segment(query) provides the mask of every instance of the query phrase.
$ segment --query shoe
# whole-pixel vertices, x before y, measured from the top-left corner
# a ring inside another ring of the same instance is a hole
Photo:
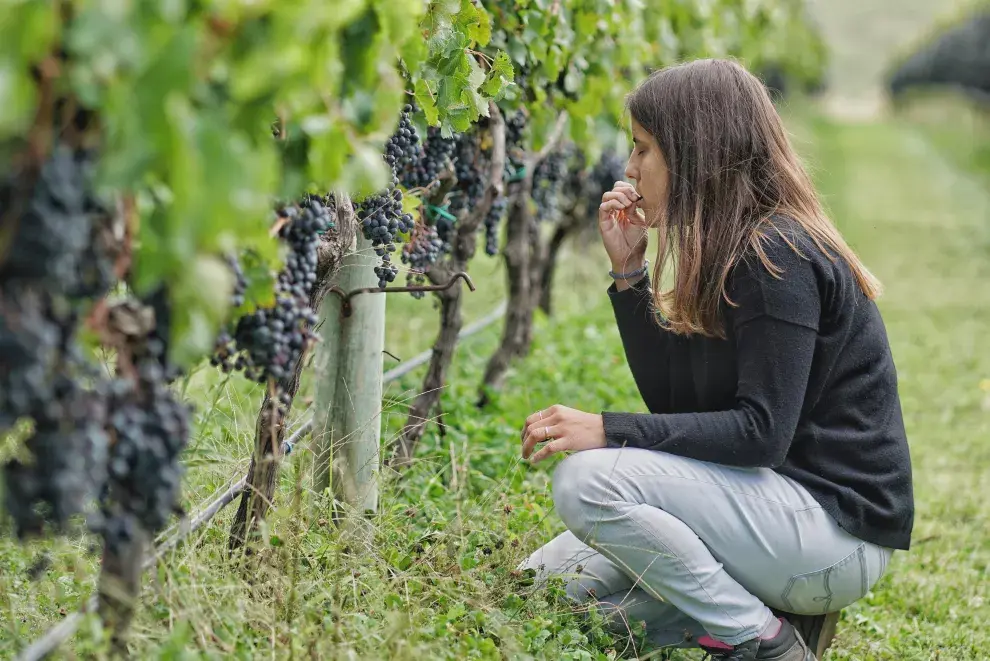
[[[829,649],[833,641],[840,616],[840,611],[832,612],[822,615],[800,615],[781,612],[774,610],[776,615],[789,621],[799,633],[808,646],[815,654],[818,659],[824,659],[825,652]]]
[[[832,612],[822,615],[789,615],[787,618],[801,635],[818,659],[823,659],[826,651],[830,647],[835,635],[838,621],[840,616],[840,612]]]
[[[781,628],[773,639],[753,639],[732,647],[706,636],[699,638],[698,644],[707,654],[709,658],[721,661],[817,661],[816,657],[805,643],[800,634],[787,620],[780,618]]]

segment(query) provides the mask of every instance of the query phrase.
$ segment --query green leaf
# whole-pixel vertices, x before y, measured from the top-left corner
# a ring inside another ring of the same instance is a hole
[[[477,116],[470,109],[464,108],[456,108],[449,113],[448,118],[451,125],[456,132],[464,132],[468,131],[475,120]]]
[[[352,191],[358,196],[366,195],[385,188],[391,176],[389,169],[382,156],[380,150],[364,145],[354,145],[353,155],[341,179],[341,184],[345,190]]]
[[[420,207],[422,205],[422,201],[418,194],[405,193],[403,196],[402,205],[403,212],[417,215]]]
[[[311,180],[325,185],[337,181],[344,169],[349,151],[349,144],[344,126],[330,123],[330,118],[325,116],[313,116],[303,127],[310,136],[309,159],[309,175]]]
[[[244,296],[244,304],[233,312],[233,316],[238,317],[251,312],[260,307],[269,307],[275,303],[274,287],[275,281],[274,275],[275,269],[254,250],[249,250],[240,256],[239,261],[243,275],[247,285]],[[272,240],[271,244],[275,245],[276,241]]]
[[[431,92],[426,81],[420,78],[415,84],[414,97],[417,104],[424,113],[428,123],[435,126],[439,120],[439,113],[434,96]]]
[[[514,80],[514,73],[511,61],[508,56],[504,51],[499,51],[494,60],[491,68],[488,73],[485,81],[481,88],[481,93],[490,98],[498,98],[506,86]]]
[[[470,0],[461,0],[460,11],[455,20],[455,26],[466,33],[469,40],[479,46],[484,47],[491,41],[491,23],[489,14],[483,7],[477,6]]]

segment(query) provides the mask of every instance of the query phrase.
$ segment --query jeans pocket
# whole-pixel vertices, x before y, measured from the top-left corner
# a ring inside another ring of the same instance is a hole
[[[851,553],[834,564],[821,570],[795,575],[791,577],[781,596],[785,609],[790,613],[813,615],[836,611],[849,605],[866,595],[871,585],[866,554],[868,544],[862,543]]]

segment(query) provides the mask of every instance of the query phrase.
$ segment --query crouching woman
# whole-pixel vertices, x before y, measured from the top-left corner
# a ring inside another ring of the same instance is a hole
[[[713,657],[733,660],[814,661],[830,643],[839,610],[863,597],[883,574],[895,549],[909,549],[914,513],[910,460],[890,346],[875,302],[880,286],[827,218],[763,85],[737,63],[721,60],[701,60],[657,71],[627,97],[634,146],[623,181],[602,197],[599,224],[615,282],[608,290],[629,366],[649,413],[603,412],[599,416],[556,405],[529,416],[523,434],[523,456],[537,462],[556,452],[571,452],[552,476],[555,508],[569,530],[532,554],[524,566],[565,578],[570,597],[608,607],[624,622],[646,621],[647,635],[658,645],[702,646]],[[656,231],[657,254],[651,279],[646,258],[648,231]]]

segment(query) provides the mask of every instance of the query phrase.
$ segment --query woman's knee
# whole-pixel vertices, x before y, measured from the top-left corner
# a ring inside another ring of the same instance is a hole
[[[601,507],[610,500],[605,493],[609,491],[608,481],[609,455],[614,455],[615,450],[602,449],[577,452],[567,457],[556,467],[552,480],[553,498],[556,511],[567,527],[583,541],[593,522],[600,516]]]

